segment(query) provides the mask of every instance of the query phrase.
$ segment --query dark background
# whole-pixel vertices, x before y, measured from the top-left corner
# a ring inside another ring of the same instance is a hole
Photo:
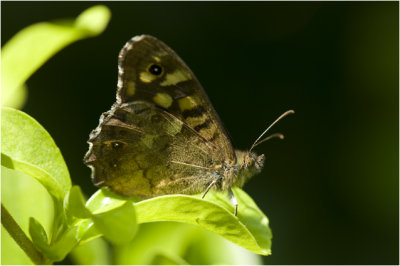
[[[245,189],[268,216],[274,234],[272,256],[263,258],[266,264],[399,264],[399,258],[399,123],[398,35],[399,31],[398,2],[168,2],[105,2],[112,12],[112,18],[108,28],[98,37],[80,41],[62,50],[28,80],[29,98],[23,110],[39,121],[51,134],[62,151],[74,183],[81,185],[88,196],[97,189],[91,184],[89,169],[83,164],[82,159],[88,147],[87,142],[89,132],[97,126],[101,112],[107,111],[114,102],[117,77],[117,56],[124,43],[133,36],[144,33],[153,35],[170,45],[188,64],[201,82],[231,135],[237,148],[248,149],[257,136],[279,115],[290,108],[297,112],[279,122],[271,132],[285,133],[285,141],[272,140],[257,147],[256,152],[266,154],[265,170],[246,185]],[[76,16],[86,8],[97,3],[67,2],[2,2],[1,35],[2,45],[22,28],[36,22]]]

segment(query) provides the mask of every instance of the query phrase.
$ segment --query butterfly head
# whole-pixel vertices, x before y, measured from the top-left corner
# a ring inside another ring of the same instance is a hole
[[[251,168],[253,167],[260,172],[264,164],[264,158],[265,158],[264,154],[258,155],[256,153],[252,152],[248,153],[247,152],[245,156],[244,157],[244,163],[243,167],[246,168]]]
[[[284,137],[282,134],[278,133],[273,134],[263,139],[261,139],[268,131],[269,129],[281,119],[287,115],[295,112],[293,110],[289,110],[284,113],[269,126],[255,141],[248,152],[235,150],[237,161],[235,168],[236,172],[233,176],[235,177],[232,183],[236,186],[241,187],[248,179],[257,174],[262,170],[264,163],[264,155],[258,155],[252,151],[253,149],[260,144],[272,138],[278,138],[283,139]]]
[[[235,169],[236,171],[234,181],[234,186],[242,187],[246,181],[256,174],[260,173],[263,167],[264,163],[264,154],[258,155],[254,152],[250,152],[237,150],[235,151],[237,160]]]

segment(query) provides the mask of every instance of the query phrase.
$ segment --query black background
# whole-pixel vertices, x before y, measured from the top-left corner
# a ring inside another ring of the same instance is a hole
[[[29,96],[23,110],[39,121],[50,133],[60,148],[69,168],[73,183],[80,185],[88,196],[96,190],[90,179],[90,170],[83,164],[82,159],[88,147],[86,142],[90,131],[97,126],[101,112],[107,111],[114,102],[117,77],[117,56],[124,43],[133,36],[144,33],[153,35],[171,46],[188,64],[201,82],[231,135],[237,148],[248,149],[257,136],[279,115],[290,108],[297,112],[278,123],[271,132],[282,132],[286,137],[284,141],[272,140],[257,147],[256,152],[266,154],[265,169],[244,187],[269,218],[274,237],[271,256],[264,258],[264,264],[399,264],[399,153],[398,35],[399,31],[398,2],[117,2],[104,2],[112,11],[111,23],[102,35],[71,44],[51,59],[28,80]],[[2,2],[1,35],[3,44],[22,28],[33,23],[76,16],[87,7],[94,6],[97,2]]]

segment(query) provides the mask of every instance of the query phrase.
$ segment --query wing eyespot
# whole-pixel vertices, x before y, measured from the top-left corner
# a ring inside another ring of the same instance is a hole
[[[151,64],[148,68],[148,72],[153,75],[157,76],[161,76],[163,73],[163,69],[161,65],[157,64],[153,64],[155,63]]]

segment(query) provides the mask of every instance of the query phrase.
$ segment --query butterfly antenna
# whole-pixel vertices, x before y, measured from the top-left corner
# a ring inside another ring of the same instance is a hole
[[[288,110],[280,116],[264,131],[255,141],[251,147],[249,151],[249,153],[251,152],[254,147],[263,142],[274,137],[278,137],[281,139],[283,139],[283,135],[278,133],[277,134],[273,134],[267,137],[259,142],[259,141],[269,130],[271,128],[280,120],[286,116],[290,114],[292,114],[295,112],[292,110]]]
[[[284,140],[284,135],[280,133],[275,133],[273,134],[272,134],[259,141],[253,145],[253,148],[257,147],[259,145],[264,142],[273,138],[278,138],[282,140],[283,138]]]

